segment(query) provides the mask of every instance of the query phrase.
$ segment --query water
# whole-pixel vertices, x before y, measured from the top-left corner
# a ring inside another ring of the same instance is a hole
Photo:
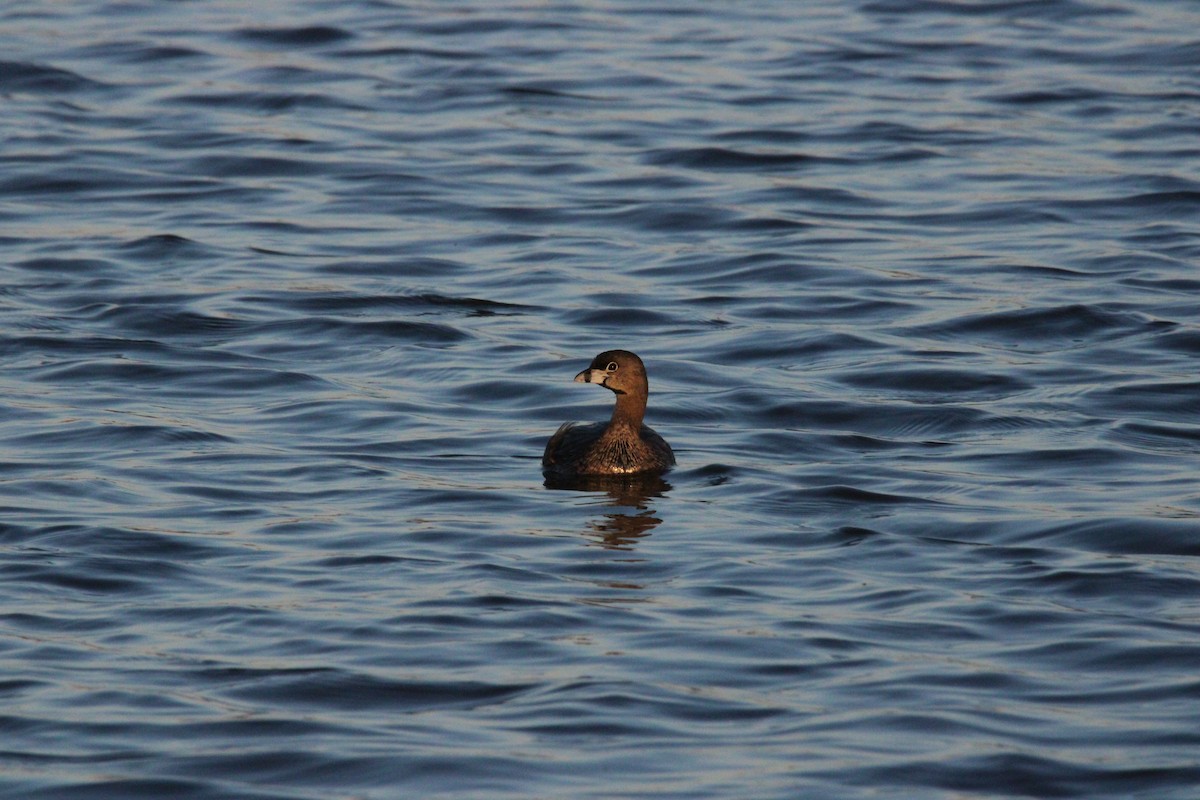
[[[1200,276],[1200,12],[1192,3],[1119,0],[996,2],[411,4],[342,0],[336,3],[4,3],[0,12],[0,228],[4,277],[0,293],[0,794],[7,798],[539,798],[1196,797],[1200,792],[1200,487]],[[634,349],[651,372],[649,422],[673,445],[680,465],[662,480],[612,487],[546,487],[538,465],[542,445],[562,420],[604,418],[612,397],[570,380],[599,350]]]

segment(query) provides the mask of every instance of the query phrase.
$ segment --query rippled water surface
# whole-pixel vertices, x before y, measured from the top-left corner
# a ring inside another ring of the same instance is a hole
[[[0,793],[6,798],[539,798],[1198,797],[1200,771],[1200,6],[1149,0],[782,3],[336,3],[3,2],[0,13]],[[538,459],[561,421],[604,419],[612,395],[570,380],[601,349],[634,349],[651,373],[650,423],[674,446],[679,466],[663,478],[607,486],[545,485]]]

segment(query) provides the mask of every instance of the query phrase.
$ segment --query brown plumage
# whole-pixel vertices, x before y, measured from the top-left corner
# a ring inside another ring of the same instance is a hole
[[[664,439],[642,422],[647,402],[648,386],[644,365],[638,356],[629,351],[613,350],[596,355],[589,367],[575,376],[575,382],[596,383],[616,393],[616,403],[609,423],[564,423],[551,438],[546,447],[542,463],[547,472],[562,475],[613,475],[662,472],[675,463],[673,452]]]

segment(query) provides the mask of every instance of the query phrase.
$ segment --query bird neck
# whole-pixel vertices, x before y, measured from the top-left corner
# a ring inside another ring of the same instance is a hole
[[[616,395],[616,402],[610,423],[610,427],[627,427],[635,431],[640,429],[644,415],[647,401],[646,392],[642,391],[637,393],[629,392]]]

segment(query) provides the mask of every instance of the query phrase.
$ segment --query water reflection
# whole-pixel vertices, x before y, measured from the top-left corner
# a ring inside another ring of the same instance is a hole
[[[652,504],[652,499],[664,496],[672,487],[661,475],[624,476],[580,476],[568,477],[547,475],[545,485],[547,489],[585,492],[605,496],[596,498],[598,503],[606,507],[623,510],[606,511],[597,519],[589,521],[586,534],[597,539],[605,547],[615,549],[632,549],[637,540],[646,536],[662,522]]]

